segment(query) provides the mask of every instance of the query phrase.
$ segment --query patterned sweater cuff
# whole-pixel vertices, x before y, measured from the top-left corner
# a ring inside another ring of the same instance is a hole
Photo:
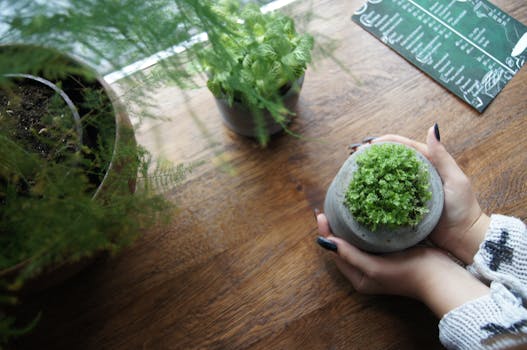
[[[470,350],[487,349],[502,349],[527,343],[527,310],[522,305],[521,298],[517,297],[501,284],[493,281],[489,294],[464,304],[446,314],[439,323],[439,334],[441,343],[448,349]]]
[[[494,214],[491,217],[491,222],[486,234],[485,240],[481,244],[478,251],[474,257],[474,262],[466,268],[473,274],[480,279],[490,281],[498,281],[505,285],[513,291],[519,294],[525,299],[527,299],[527,233],[525,224],[517,218]]]

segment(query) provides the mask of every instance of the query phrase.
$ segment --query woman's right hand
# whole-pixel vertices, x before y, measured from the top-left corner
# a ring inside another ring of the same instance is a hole
[[[471,264],[480,244],[483,240],[491,219],[483,213],[475,196],[468,178],[459,167],[453,158],[446,150],[435,135],[439,135],[436,125],[428,130],[426,144],[421,143],[398,135],[386,135],[375,139],[372,143],[387,141],[399,142],[414,148],[428,158],[435,167],[442,178],[445,198],[443,213],[437,226],[429,237],[439,247],[450,252],[466,264]]]

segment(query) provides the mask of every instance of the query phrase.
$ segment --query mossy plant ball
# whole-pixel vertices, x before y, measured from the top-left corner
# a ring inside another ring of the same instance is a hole
[[[414,149],[402,144],[386,142],[363,146],[348,158],[339,171],[330,186],[325,199],[324,210],[333,233],[364,250],[372,252],[390,252],[402,250],[416,244],[425,238],[436,226],[443,210],[444,196],[441,178],[434,167],[424,156]]]
[[[417,225],[428,211],[426,204],[431,197],[428,181],[428,170],[425,164],[419,161],[414,150],[399,144],[381,144],[370,147],[355,159],[358,167],[346,191],[344,204],[351,212],[355,220],[374,232],[381,226],[392,228]]]

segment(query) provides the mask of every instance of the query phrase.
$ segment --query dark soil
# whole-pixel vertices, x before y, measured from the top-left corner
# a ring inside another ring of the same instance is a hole
[[[48,159],[59,160],[64,151],[74,151],[76,146],[73,118],[71,111],[63,99],[55,91],[41,83],[27,79],[21,79],[4,89],[0,89],[0,128],[5,128],[12,139],[25,147],[28,152],[37,153],[44,158]]]
[[[79,142],[72,111],[61,96],[48,86],[30,79],[14,79],[9,85],[0,87],[0,134],[15,142],[18,153],[22,152],[32,157],[39,157],[51,166],[58,163],[82,169],[92,186],[88,191],[94,191],[103,179],[111,160],[115,137],[115,119],[112,105],[103,88],[97,81],[85,81],[72,77],[55,83],[66,93],[76,106],[77,110],[81,117],[83,133],[82,142]],[[34,182],[40,170],[35,169],[32,175],[27,173],[23,181],[18,181],[17,192],[26,195]],[[4,176],[11,176],[0,173],[0,204],[2,204],[3,190],[6,184]]]

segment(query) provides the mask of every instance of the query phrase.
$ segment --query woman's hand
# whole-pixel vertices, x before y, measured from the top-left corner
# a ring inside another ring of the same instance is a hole
[[[471,264],[480,244],[483,240],[490,221],[489,217],[483,213],[472,190],[469,180],[440,142],[436,133],[437,126],[428,129],[426,145],[398,135],[386,135],[376,139],[372,142],[392,141],[402,143],[414,148],[428,158],[436,168],[443,181],[445,204],[442,216],[437,226],[430,236],[431,240],[439,247],[451,253],[466,264]]]
[[[449,258],[443,251],[434,248],[416,247],[400,252],[383,255],[374,255],[366,253],[351,245],[345,241],[331,235],[328,223],[324,214],[318,214],[317,221],[321,236],[318,243],[336,252],[335,259],[337,265],[341,272],[347,277],[358,292],[369,294],[390,294],[411,297],[423,302],[440,318],[447,312],[468,301],[488,293],[488,288]]]

